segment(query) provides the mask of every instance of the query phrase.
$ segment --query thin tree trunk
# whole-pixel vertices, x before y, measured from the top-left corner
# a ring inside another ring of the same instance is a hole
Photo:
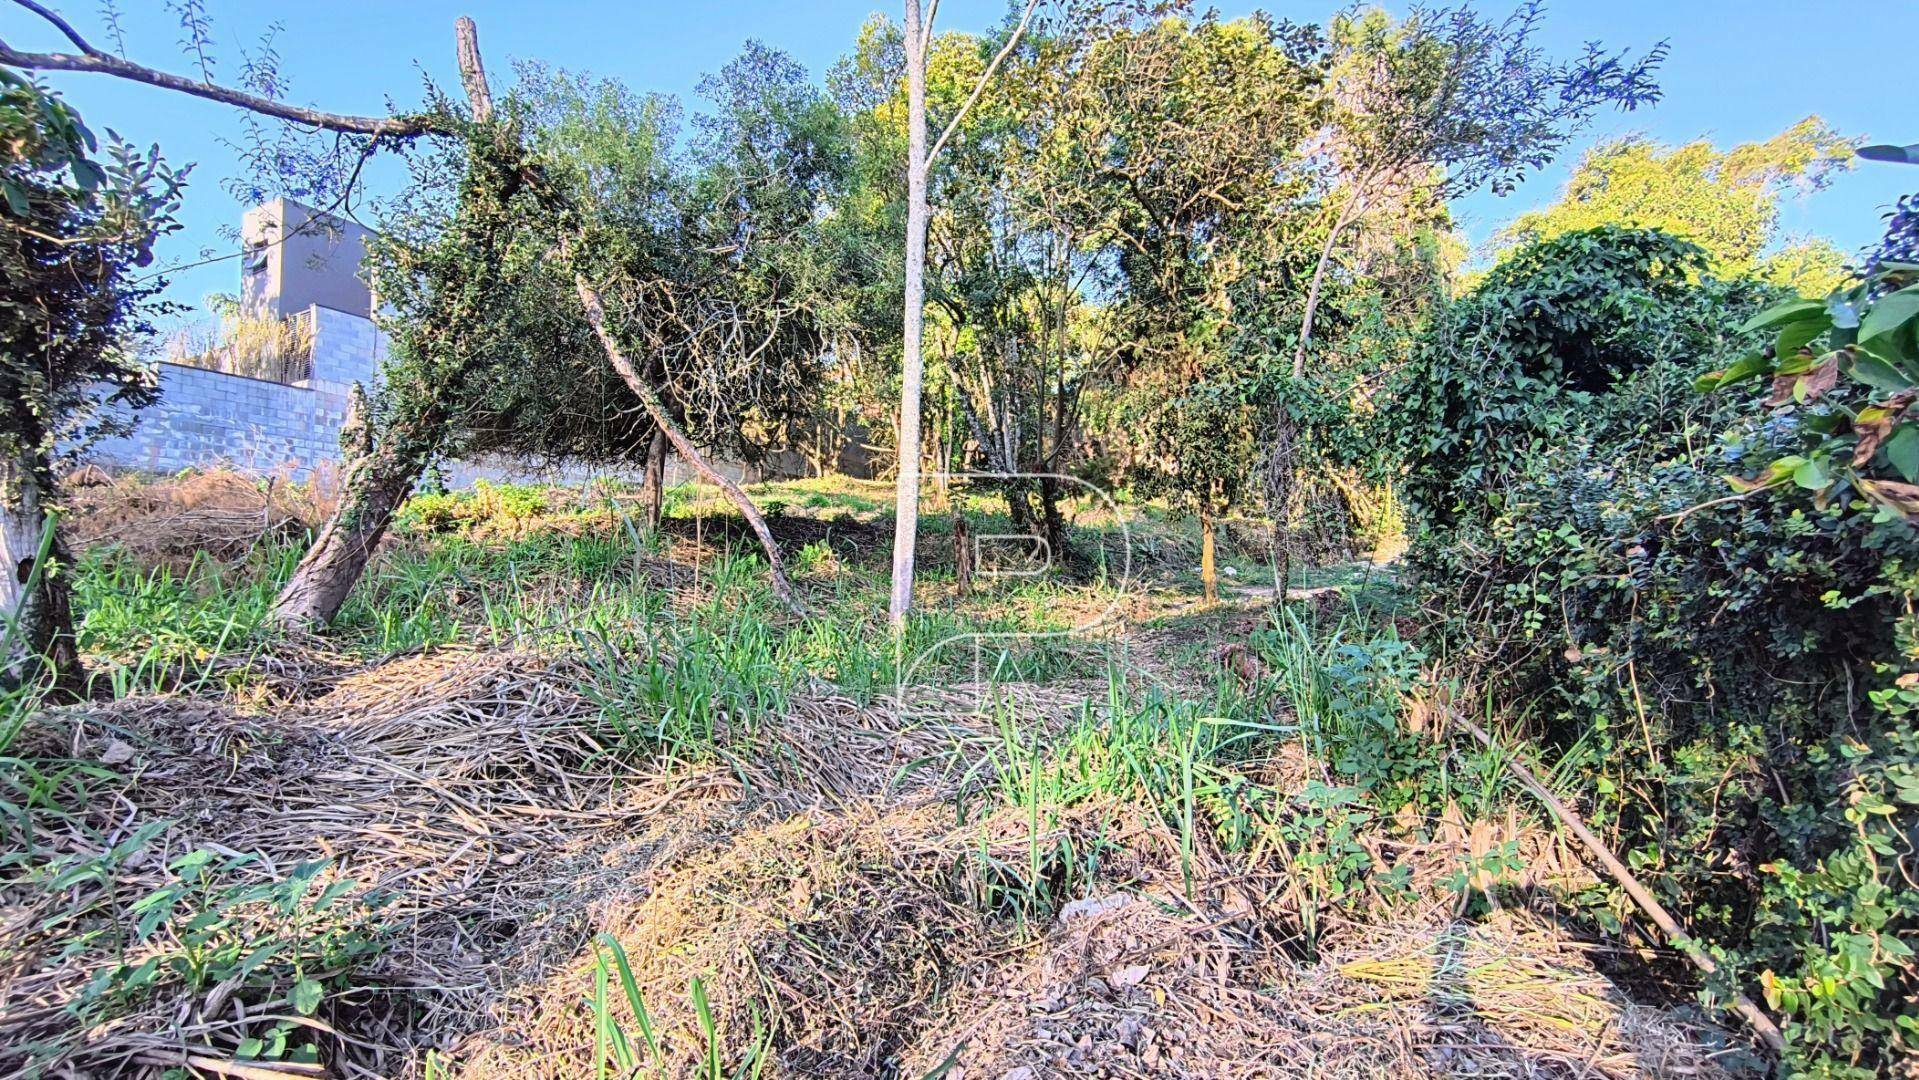
[[[1201,574],[1204,602],[1209,605],[1218,601],[1215,548],[1215,520],[1210,510],[1202,510],[1200,515],[1201,531]]]
[[[899,443],[899,462],[889,623],[896,630],[902,629],[912,601],[919,504],[920,411],[924,363],[922,353],[925,250],[928,213],[928,167],[981,97],[989,80],[1016,46],[1030,23],[1039,0],[1029,0],[1020,20],[1000,50],[991,59],[932,147],[928,149],[925,87],[926,49],[931,40],[930,9],[923,20],[920,0],[905,0],[905,42],[908,100],[908,211],[904,261],[903,363]]]
[[[642,500],[645,511],[646,532],[650,535],[658,530],[662,519],[665,466],[669,448],[669,442],[664,429],[656,427],[649,446],[643,475]]]
[[[1043,535],[1048,547],[1048,557],[1063,567],[1068,554],[1065,522],[1058,505],[1060,496],[1057,481],[1050,475],[1042,475],[1038,481],[1038,494]]]
[[[70,593],[70,561],[60,540],[56,514],[51,509],[54,494],[50,468],[43,455],[28,448],[16,460],[0,462],[0,619],[5,619],[0,628],[0,686],[8,689],[49,680],[55,693],[71,699],[79,694],[85,682],[75,639]]]
[[[1324,281],[1338,237],[1357,215],[1359,207],[1363,204],[1364,196],[1359,194],[1352,199],[1340,211],[1322,247],[1310,285],[1303,315],[1300,337],[1297,345],[1292,374],[1295,379],[1303,376],[1307,353]]]
[[[925,250],[928,212],[927,197],[927,129],[925,87],[925,37],[919,0],[905,0],[905,38],[908,109],[907,212],[904,264],[902,392],[899,420],[898,466],[889,622],[896,629],[902,628],[912,602],[919,505],[922,388],[924,363],[922,351]]]
[[[970,595],[973,587],[974,569],[974,548],[969,520],[962,505],[955,502],[952,507],[955,577],[956,593],[961,596]]]
[[[601,297],[581,273],[575,270],[574,277],[577,291],[587,318],[615,370],[640,400],[659,430],[666,436],[675,452],[702,477],[720,488],[729,501],[739,510],[758,539],[768,559],[771,582],[775,594],[791,610],[802,615],[805,611],[786,574],[780,550],[764,519],[751,499],[731,480],[715,469],[673,421],[654,388],[644,380],[605,325],[604,305]]]

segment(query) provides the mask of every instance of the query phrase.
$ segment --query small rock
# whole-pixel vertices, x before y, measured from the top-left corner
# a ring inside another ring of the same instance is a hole
[[[100,759],[100,763],[110,767],[124,764],[132,760],[135,756],[135,749],[127,743],[118,739],[112,739]]]
[[[1126,893],[1116,893],[1104,897],[1079,899],[1063,905],[1057,918],[1062,925],[1079,918],[1100,914],[1124,906],[1130,898]]]

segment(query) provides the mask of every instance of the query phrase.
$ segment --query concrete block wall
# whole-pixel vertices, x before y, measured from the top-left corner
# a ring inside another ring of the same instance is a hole
[[[315,305],[306,311],[313,322],[311,375],[298,383],[283,384],[166,362],[158,364],[160,399],[137,415],[131,435],[102,440],[89,449],[88,459],[102,465],[163,473],[219,464],[304,481],[338,469],[339,438],[355,381],[372,387],[387,356],[387,342],[372,320]],[[640,467],[538,469],[521,462],[489,459],[448,463],[444,471],[451,486],[466,487],[476,480],[581,483],[598,475],[640,481]],[[667,482],[674,485],[693,478],[692,471],[676,458],[669,458]],[[734,480],[758,479],[736,464],[721,462],[716,466]]]
[[[136,416],[131,434],[102,440],[89,450],[88,459],[100,464],[165,473],[222,462],[251,471],[308,479],[337,462],[339,434],[345,420],[352,382],[371,382],[385,356],[385,341],[370,320],[316,306],[307,313],[314,320],[312,377],[290,385],[166,362],[158,363],[159,400]]]

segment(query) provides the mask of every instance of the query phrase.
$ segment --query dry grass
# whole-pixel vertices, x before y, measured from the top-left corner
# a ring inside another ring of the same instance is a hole
[[[706,1050],[688,987],[701,978],[727,1062],[769,1046],[768,1076],[919,1075],[950,1064],[946,1077],[1128,1076],[1713,1075],[1707,1035],[1624,999],[1556,930],[1518,913],[1470,926],[1436,910],[1413,929],[1339,931],[1330,962],[1304,966],[1286,958],[1286,894],[1246,863],[1201,846],[1194,889],[1182,887],[1175,837],[1135,806],[1090,805],[1032,824],[1012,809],[961,825],[952,804],[990,735],[958,709],[943,723],[822,692],[797,696],[784,714],[755,732],[754,753],[717,765],[633,769],[608,753],[570,661],[520,652],[446,650],[344,671],[337,662],[308,662],[299,692],[258,715],[208,701],[156,697],[49,714],[31,731],[35,752],[117,761],[135,782],[88,811],[88,825],[40,838],[79,850],[146,820],[171,819],[154,855],[105,886],[121,910],[162,881],[164,860],[198,845],[259,853],[265,877],[316,856],[389,902],[385,950],[317,1013],[315,1031],[339,1075],[413,1075],[436,1045],[468,1076],[580,1076],[591,1069],[594,1019],[587,1005],[598,931],[622,941],[661,1038],[670,1075],[685,1075]],[[236,1037],[285,1004],[237,998],[231,986],[189,996],[178,984],[107,1024],[75,1033],[61,1008],[109,957],[50,955],[58,936],[33,929],[71,897],[43,898],[8,894],[11,963],[0,997],[0,1046],[71,1038],[57,1064],[90,1075],[230,1058]],[[1034,852],[1095,851],[1109,852],[1076,901],[1035,935],[1009,891]]]
[[[150,844],[98,873],[58,885],[0,868],[0,1074],[157,1076],[170,1067],[273,1079],[321,1073],[238,1061],[241,1039],[285,1021],[320,1048],[327,1076],[417,1077],[435,1050],[451,1072],[474,1077],[593,1076],[597,1019],[589,1005],[603,933],[621,944],[662,1045],[661,1076],[702,1071],[710,1040],[692,999],[696,979],[709,1002],[719,1061],[731,1069],[762,1051],[762,1076],[1011,1080],[1065,1077],[1721,1076],[1723,1033],[1625,998],[1563,930],[1520,907],[1468,921],[1448,879],[1493,851],[1511,851],[1524,870],[1473,884],[1500,894],[1548,893],[1588,880],[1548,833],[1522,819],[1378,819],[1360,840],[1373,865],[1360,897],[1337,912],[1314,898],[1321,884],[1277,842],[1228,853],[1206,827],[1183,839],[1162,808],[1103,795],[1066,805],[1008,806],[996,772],[1009,723],[1034,744],[1075,731],[1083,702],[1104,700],[1107,682],[917,687],[908,702],[861,702],[818,680],[787,689],[773,715],[718,720],[710,758],[691,762],[615,740],[588,686],[603,673],[570,653],[454,648],[365,661],[296,641],[243,657],[247,676],[228,697],[144,696],[37,716],[10,753],[45,763],[106,762],[119,777],[75,773],[49,804],[0,821],[43,864],[95,863],[146,824],[163,822]],[[370,936],[378,950],[323,971],[331,991],[310,1018],[291,1009],[291,973],[275,966],[196,988],[174,973],[85,1024],[69,1010],[104,971],[179,952],[164,935],[134,942],[125,925],[139,900],[171,881],[170,860],[204,848],[258,857],[231,875],[241,884],[277,882],[307,860],[331,860],[319,883],[352,880],[351,902],[299,924],[248,908],[241,929],[302,944],[338,931]],[[217,471],[143,485],[104,478],[82,492],[81,536],[145,545],[136,554],[166,560],[200,548],[241,552],[266,534],[311,524],[320,507],[302,492]],[[1205,662],[1217,640],[1244,638],[1250,621],[1227,612],[1130,636],[1131,658],[1179,689],[1198,686],[1175,653]],[[1240,777],[1286,798],[1329,775],[1299,740],[1278,739],[1233,763]],[[674,611],[712,602],[685,543],[640,562],[633,581],[672,591]],[[583,586],[559,575],[517,584],[535,598]],[[1391,873],[1414,898],[1385,898],[1373,883]],[[616,991],[612,1017],[631,1035],[638,1021]],[[1321,957],[1300,960],[1310,915]],[[585,513],[546,529],[590,526]],[[453,598],[463,620],[478,597]]]
[[[68,536],[78,549],[110,543],[119,545],[144,562],[179,561],[201,551],[218,558],[235,558],[263,540],[297,537],[318,526],[332,509],[330,482],[294,483],[281,476],[259,477],[228,469],[195,470],[153,480],[129,473],[116,476],[88,466],[66,479],[71,509]]]

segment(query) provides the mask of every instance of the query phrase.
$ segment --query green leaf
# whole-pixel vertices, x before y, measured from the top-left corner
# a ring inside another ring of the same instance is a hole
[[[311,1016],[316,1012],[324,996],[323,988],[319,982],[310,978],[304,978],[295,984],[290,997],[291,1003],[296,1012],[303,1016]]]
[[[1830,327],[1830,320],[1822,310],[1820,318],[1799,320],[1788,323],[1781,328],[1775,342],[1775,356],[1782,361],[1797,354],[1803,348],[1822,335]]]
[[[1831,483],[1831,477],[1824,462],[1819,459],[1811,459],[1803,462],[1792,472],[1792,480],[1800,487],[1809,490],[1822,490]]]
[[[1904,480],[1910,483],[1919,483],[1919,429],[1909,424],[1901,424],[1882,447],[1888,459]]]
[[[81,189],[88,192],[96,192],[104,181],[104,172],[97,164],[84,158],[75,158],[72,162],[72,171],[76,182]]]
[[[31,216],[31,208],[23,189],[13,180],[0,180],[0,194],[4,194],[5,199],[12,213],[17,217],[26,218]]]
[[[1708,391],[1733,385],[1770,371],[1772,362],[1761,352],[1752,352],[1741,357],[1722,371],[1703,376],[1695,382],[1695,388],[1704,391]]]
[[[1769,308],[1755,315],[1739,328],[1744,333],[1805,319],[1816,318],[1823,322],[1829,322],[1824,300],[1798,299]]]
[[[1862,321],[1858,337],[1859,342],[1868,341],[1895,330],[1919,314],[1919,285],[1914,285],[1882,297],[1874,304]]]
[[[1853,379],[1877,389],[1895,392],[1913,387],[1913,381],[1886,359],[1863,350],[1848,350],[1842,355],[1850,357],[1848,373]]]

